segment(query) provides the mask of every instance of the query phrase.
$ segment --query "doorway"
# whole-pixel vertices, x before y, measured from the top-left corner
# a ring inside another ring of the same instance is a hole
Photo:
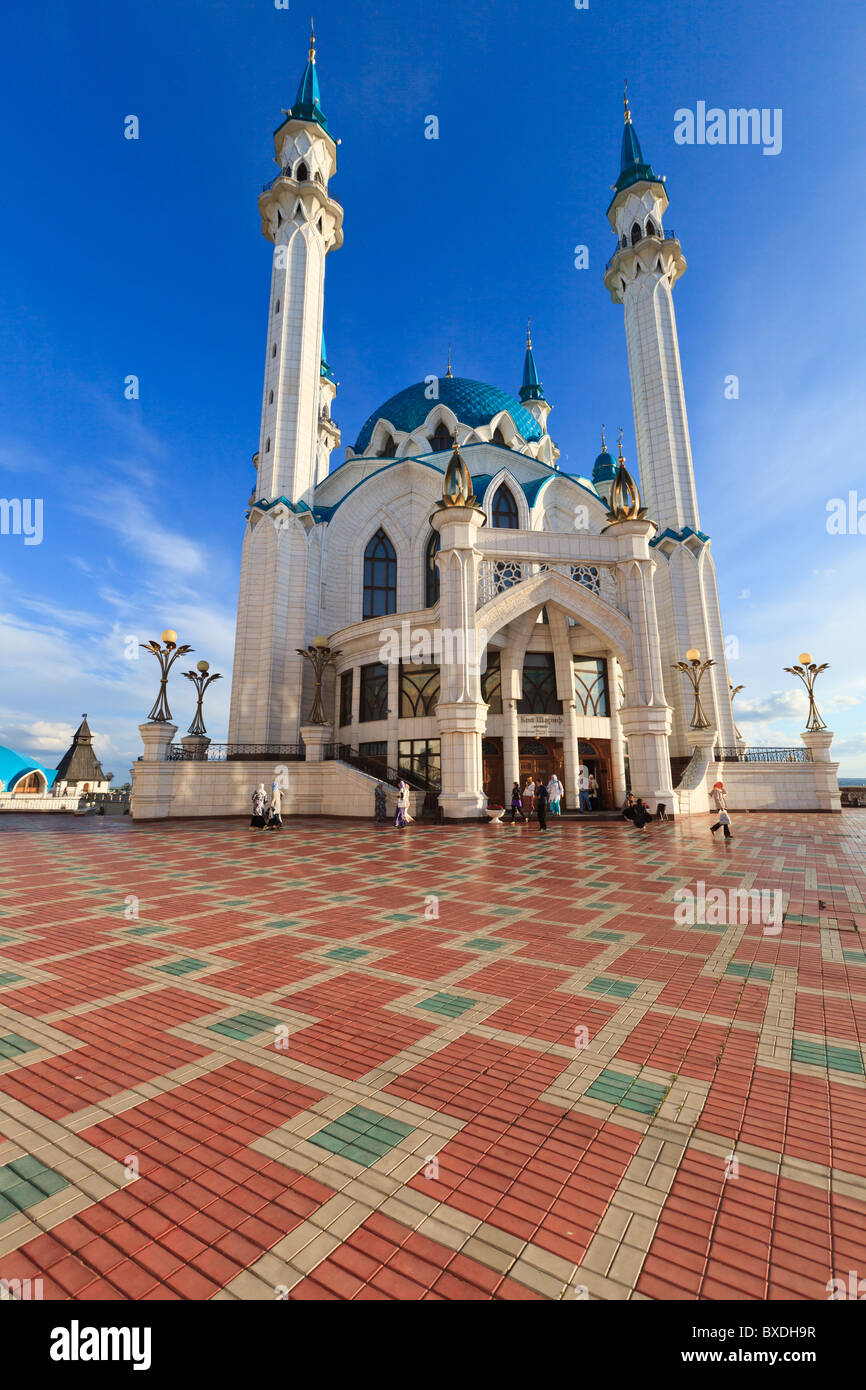
[[[612,784],[610,772],[610,740],[595,740],[591,742],[580,739],[578,743],[579,762],[587,767],[589,773],[595,777],[598,790],[593,802],[593,810],[613,809]]]
[[[530,778],[537,783],[540,781],[547,784],[554,772],[564,786],[564,758],[562,740],[550,738],[520,738],[519,743],[519,756],[520,784],[522,789]]]
[[[482,742],[482,786],[489,803],[505,806],[504,793],[504,763],[502,738],[483,737]]]

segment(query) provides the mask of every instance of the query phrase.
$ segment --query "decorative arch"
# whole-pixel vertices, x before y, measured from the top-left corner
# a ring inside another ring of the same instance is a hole
[[[490,507],[491,523],[494,528],[519,529],[519,509],[512,489],[507,482],[502,481],[492,497]]]
[[[631,623],[620,611],[582,585],[575,584],[557,571],[548,570],[539,572],[531,578],[498,594],[476,612],[476,626],[485,630],[488,640],[499,630],[531,610],[537,610],[546,603],[555,603],[566,613],[594,633],[602,643],[610,646],[623,669],[631,670],[634,660],[634,643]]]
[[[487,525],[491,527],[494,525],[492,510],[493,502],[503,483],[508,489],[517,508],[518,519],[517,523],[518,529],[531,530],[532,526],[530,510],[523,490],[508,468],[502,467],[492,478],[480,500],[482,508],[487,516]]]

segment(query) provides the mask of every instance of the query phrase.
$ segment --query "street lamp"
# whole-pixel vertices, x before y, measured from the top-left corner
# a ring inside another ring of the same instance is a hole
[[[322,700],[322,682],[325,669],[341,654],[338,650],[332,650],[329,646],[327,638],[318,635],[308,647],[295,649],[310,662],[315,674],[315,693],[308,724],[322,726],[327,723]]]
[[[153,639],[148,643],[138,644],[144,649],[154,654],[160,665],[161,677],[158,695],[148,717],[149,722],[162,723],[170,723],[172,718],[167,699],[167,681],[169,672],[176,659],[181,655],[194,650],[188,645],[177,646],[177,634],[174,630],[168,629],[162,633],[162,641],[166,646],[161,647],[159,641]]]
[[[690,649],[686,654],[686,660],[676,663],[672,669],[677,669],[684,673],[690,680],[694,694],[694,706],[690,728],[695,729],[705,729],[711,727],[711,722],[707,717],[702,705],[700,695],[700,688],[703,677],[708,668],[716,664],[713,659],[708,659],[701,663],[699,652],[695,649]]]
[[[729,681],[729,689],[732,708],[732,714],[733,712],[733,701],[736,695],[744,688],[743,684],[735,686]],[[742,741],[742,735],[734,722],[734,732],[738,741]]]
[[[818,674],[829,668],[829,663],[815,664],[810,653],[804,652],[799,655],[799,664],[783,669],[788,673],[797,675],[803,682],[807,691],[809,703],[808,718],[805,730],[811,732],[821,731],[827,727],[825,723],[821,718],[814,699],[814,685]]]
[[[213,681],[222,678],[220,673],[209,674],[209,662],[202,660],[197,663],[196,670],[182,673],[187,678],[191,680],[197,692],[197,703],[194,719],[188,730],[188,735],[206,736],[206,730],[203,719],[202,706],[204,692]]]

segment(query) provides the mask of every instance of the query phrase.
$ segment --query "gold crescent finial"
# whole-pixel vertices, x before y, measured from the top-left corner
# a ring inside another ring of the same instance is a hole
[[[527,324],[526,343],[527,349],[531,349],[532,346],[530,329],[531,325],[531,320],[529,317],[527,320]]]
[[[311,37],[309,53],[309,58],[311,62],[315,63],[315,44],[314,21],[311,15]]]
[[[623,427],[619,427],[618,452],[618,463],[622,464],[625,462],[622,449],[623,433]]]
[[[607,452],[607,449],[605,435],[605,427],[602,423],[601,430],[601,435],[602,453]]]
[[[626,124],[631,123],[631,116],[628,99],[627,92],[628,79],[626,77],[624,84],[623,100],[624,110],[624,119]]]

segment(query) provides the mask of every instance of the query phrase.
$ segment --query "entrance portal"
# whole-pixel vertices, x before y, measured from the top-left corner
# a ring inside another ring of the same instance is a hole
[[[593,810],[613,809],[612,786],[610,771],[610,740],[597,739],[590,742],[579,739],[579,762],[587,767],[589,773],[595,777],[598,789],[593,801]]]
[[[563,745],[561,739],[545,738],[520,738],[519,743],[519,761],[521,790],[531,776],[533,781],[547,783],[555,772],[561,783],[565,786]]]
[[[483,737],[482,742],[482,766],[483,790],[490,803],[505,806],[504,791],[504,766],[502,738]]]

